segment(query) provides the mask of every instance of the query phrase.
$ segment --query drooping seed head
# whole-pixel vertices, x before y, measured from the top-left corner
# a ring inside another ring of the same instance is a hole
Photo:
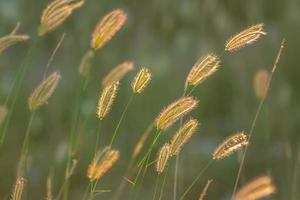
[[[59,72],[57,71],[53,73],[40,83],[34,90],[30,96],[28,102],[30,111],[34,111],[44,104],[47,103],[48,99],[51,97],[55,90],[61,78],[61,76]]]
[[[151,79],[151,74],[147,68],[142,68],[137,74],[131,84],[132,88],[134,93],[141,93],[148,84],[150,83]]]
[[[267,176],[262,176],[251,181],[242,187],[237,193],[234,198],[234,200],[254,200],[263,198],[275,193],[276,192],[276,188],[273,183],[271,178]]]
[[[268,87],[269,77],[270,75],[268,71],[264,69],[261,69],[256,72],[253,83],[255,94],[257,98],[263,98],[265,95]]]
[[[59,26],[71,15],[73,11],[79,8],[84,4],[84,0],[79,1],[73,3],[73,1],[67,0],[53,0],[55,1],[51,2],[43,12],[42,15],[40,22],[39,32],[39,36],[42,36],[58,27]]]
[[[213,181],[213,179],[209,179],[206,184],[201,193],[199,197],[199,200],[204,200],[205,197],[207,193],[209,187]]]
[[[120,64],[108,73],[105,77],[102,82],[102,86],[105,87],[109,85],[115,81],[119,81],[130,71],[134,69],[134,63],[132,62],[124,62]]]
[[[1,125],[5,119],[7,115],[8,111],[6,106],[0,106],[0,127]]]
[[[171,141],[170,148],[170,154],[171,156],[176,155],[178,155],[180,151],[184,145],[191,137],[194,134],[198,127],[198,121],[194,119],[191,119],[185,123],[176,133],[173,137]]]
[[[22,196],[24,188],[25,183],[25,179],[22,177],[17,177],[16,183],[13,190],[11,198],[11,200],[22,200]]]
[[[248,139],[249,139],[248,135],[243,132],[239,132],[235,134],[226,139],[225,140],[222,144],[217,147],[213,153],[213,159],[218,159],[218,160],[230,155],[231,154],[242,147],[248,145]]]
[[[213,54],[210,54],[206,56],[199,59],[195,65],[194,65],[190,71],[186,80],[186,86],[190,85],[191,86],[196,86],[203,82],[215,72],[217,71],[220,65],[220,60],[217,56]]]
[[[92,35],[91,46],[94,49],[99,49],[103,46],[118,32],[125,22],[127,18],[127,16],[125,12],[119,9],[118,9],[109,13],[100,20],[96,26],[94,30]]]
[[[187,114],[195,108],[198,104],[198,100],[195,99],[191,97],[183,97],[174,102],[164,109],[156,119],[156,125],[157,129],[166,129],[169,127],[179,119]]]
[[[101,151],[98,152],[93,160],[90,164],[87,171],[87,176],[91,182],[92,181],[97,180],[101,178],[107,171],[111,169],[111,168],[116,162],[119,158],[120,154],[118,150],[112,149],[110,147],[106,147]]]
[[[80,63],[79,69],[77,70],[79,70],[79,74],[84,77],[85,77],[89,74],[91,66],[91,61],[94,56],[94,52],[90,50],[91,51],[86,52],[82,59]]]
[[[251,44],[257,40],[263,35],[264,35],[268,34],[263,30],[264,24],[262,23],[258,23],[260,24],[253,25],[246,29],[235,35],[226,42],[225,47],[225,51],[234,51]]]
[[[119,82],[117,81],[109,85],[104,88],[100,97],[98,103],[97,115],[100,120],[101,120],[110,112],[111,108],[116,96],[119,86]]]
[[[170,145],[167,143],[163,145],[160,150],[158,156],[156,164],[156,170],[158,173],[162,173],[164,170],[170,156]]]

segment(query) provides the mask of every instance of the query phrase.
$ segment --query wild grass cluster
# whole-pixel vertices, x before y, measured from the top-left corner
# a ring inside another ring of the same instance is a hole
[[[80,149],[77,143],[82,135],[78,134],[80,111],[75,113],[73,122],[69,131],[68,151],[64,169],[65,173],[59,185],[53,185],[53,173],[45,174],[47,180],[44,199],[51,200],[64,200],[71,199],[72,182],[77,175],[77,170],[85,166],[86,181],[82,183],[86,191],[75,198],[84,200],[103,199],[103,193],[108,193],[110,199],[157,199],[162,200],[169,199],[166,195],[166,185],[174,185],[173,200],[195,199],[206,200],[214,191],[209,188],[219,181],[208,170],[215,165],[222,165],[223,160],[239,152],[239,159],[229,161],[239,163],[239,168],[236,172],[234,188],[228,188],[231,192],[230,200],[253,200],[275,196],[279,189],[273,181],[269,174],[257,174],[257,177],[242,185],[241,177],[247,157],[247,150],[256,134],[255,127],[260,113],[265,101],[285,43],[284,39],[275,47],[279,49],[273,65],[268,69],[258,71],[254,79],[254,91],[260,102],[250,128],[246,127],[233,133],[225,133],[229,137],[220,139],[219,143],[211,153],[209,160],[201,166],[193,166],[199,172],[193,175],[194,179],[186,186],[183,192],[177,191],[178,179],[179,158],[195,134],[201,133],[202,119],[198,119],[192,115],[201,106],[201,96],[196,96],[195,91],[205,82],[220,70],[226,70],[222,63],[224,56],[232,57],[237,56],[236,51],[241,51],[245,48],[256,48],[255,43],[268,36],[263,22],[243,27],[225,41],[220,52],[209,52],[205,55],[200,55],[197,61],[185,75],[185,80],[182,84],[182,93],[175,99],[163,108],[160,113],[154,113],[156,116],[143,131],[135,130],[141,132],[140,137],[134,146],[128,146],[132,153],[130,159],[126,161],[126,169],[124,174],[119,177],[119,186],[105,191],[103,185],[99,186],[104,176],[110,177],[110,171],[119,164],[122,153],[116,142],[119,138],[120,128],[125,125],[124,121],[135,100],[142,97],[154,80],[155,74],[151,72],[151,66],[138,66],[132,61],[123,62],[111,70],[99,83],[101,90],[94,92],[97,103],[94,107],[94,112],[88,114],[98,122],[94,136],[94,144],[86,144],[90,152],[77,153]],[[30,64],[29,60],[34,58],[30,51],[42,40],[58,28],[62,28],[65,21],[72,17],[72,12],[79,12],[87,1],[54,0],[45,6],[45,10],[41,12],[39,28],[35,37],[24,34],[18,34],[20,27],[19,23],[11,33],[0,38],[0,56],[9,48],[13,48],[18,43],[29,42],[30,46],[18,70],[6,100],[2,104],[0,108],[0,146],[7,142],[6,138],[9,128],[14,123],[11,119],[13,113],[18,113],[16,103],[25,78],[29,76]],[[59,70],[51,70],[50,74],[47,67],[44,76],[28,96],[28,110],[29,116],[26,132],[18,135],[23,139],[23,145],[18,149],[19,153],[18,166],[15,166],[15,184],[7,194],[1,194],[1,199],[9,199],[13,200],[32,199],[26,191],[31,184],[29,158],[32,126],[35,122],[35,115],[41,108],[51,104],[51,100],[64,77]],[[90,46],[78,64],[78,72],[81,87],[77,88],[79,96],[73,109],[77,111],[84,100],[84,95],[92,77],[93,70],[92,65],[99,52],[105,51],[105,47],[115,37],[122,33],[122,29],[130,18],[122,9],[117,8],[102,15],[91,34]],[[130,84],[130,98],[116,101],[124,77],[131,72],[136,73]],[[107,121],[109,114],[121,100],[125,105],[119,116],[113,120],[114,128],[108,132],[104,132],[102,127]],[[147,198],[140,195],[143,187],[148,187],[153,184],[153,196]],[[155,174],[156,181],[152,183],[145,182],[145,177],[150,173]],[[165,137],[169,128],[177,126],[177,130],[169,137]],[[197,196],[190,196],[190,191],[196,187],[200,189]],[[204,179],[204,174],[212,178],[205,180],[206,185],[199,185],[199,180]],[[104,134],[111,139],[106,145],[101,139]],[[51,66],[56,51],[54,51],[46,66]],[[172,182],[168,182],[167,176],[174,176]],[[83,154],[89,157],[89,162],[82,158]],[[184,165],[194,165],[194,163],[184,163]],[[56,47],[60,48],[61,42]],[[126,197],[122,194],[126,192]]]

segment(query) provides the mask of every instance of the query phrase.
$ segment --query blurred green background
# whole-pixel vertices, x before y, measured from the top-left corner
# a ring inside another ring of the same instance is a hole
[[[126,60],[134,60],[136,69],[142,66],[149,67],[154,78],[148,88],[134,99],[122,124],[116,146],[121,152],[121,159],[113,169],[106,174],[99,185],[99,189],[112,189],[111,193],[101,194],[95,199],[110,199],[122,179],[133,148],[145,129],[158,114],[162,108],[181,96],[186,75],[198,58],[212,52],[221,54],[226,40],[235,33],[252,24],[263,22],[268,35],[263,37],[253,45],[233,53],[227,53],[222,56],[222,65],[219,71],[197,88],[194,94],[200,101],[199,108],[191,114],[201,122],[201,127],[181,153],[178,193],[182,193],[208,161],[213,150],[226,137],[236,131],[244,130],[248,132],[259,102],[253,90],[253,78],[258,69],[271,69],[282,38],[285,37],[287,42],[267,99],[257,123],[241,180],[242,184],[256,176],[267,174],[273,177],[279,191],[270,199],[295,200],[300,199],[299,181],[300,153],[300,139],[299,132],[300,108],[299,93],[300,5],[300,0],[244,0],[151,0],[113,0],[107,1],[87,0],[84,6],[78,10],[60,27],[39,40],[31,58],[29,69],[22,86],[5,142],[0,149],[0,199],[6,199],[15,181],[16,167],[29,115],[27,99],[34,88],[42,79],[46,64],[53,50],[64,33],[65,38],[52,63],[49,72],[59,69],[62,74],[62,81],[49,103],[37,112],[31,132],[30,156],[31,160],[26,196],[30,199],[45,199],[46,191],[46,178],[51,171],[54,175],[54,194],[57,194],[63,178],[66,160],[67,146],[72,125],[72,116],[76,107],[76,97],[80,89],[78,69],[81,58],[90,47],[91,33],[99,19],[113,9],[121,8],[129,15],[125,25],[107,45],[96,53],[92,68],[92,76],[85,96],[81,104],[81,120],[85,120],[90,112],[96,112],[96,104],[101,88],[101,80],[113,67]],[[41,12],[50,1],[44,0],[0,0],[0,35],[4,36],[12,31],[18,21],[22,24],[19,32],[31,35],[31,40],[12,47],[0,55],[0,105],[4,103],[21,62],[37,34]],[[208,178],[214,179],[206,199],[229,199],[239,165],[238,161],[239,153],[230,157],[215,163],[186,197],[190,200],[197,199]],[[82,135],[75,157],[79,161],[71,180],[69,199],[80,199],[88,181],[85,175],[95,137],[98,121],[94,113],[85,128],[77,131]],[[102,146],[108,142],[124,107],[131,94],[130,84],[135,72],[131,72],[121,81],[121,87],[111,113],[104,121],[102,128]],[[151,168],[136,199],[152,199],[155,183],[155,171]],[[172,199],[174,161],[171,161],[166,184],[164,199]],[[168,140],[178,127],[178,123],[167,131],[162,142]],[[130,199],[127,189],[121,199]]]

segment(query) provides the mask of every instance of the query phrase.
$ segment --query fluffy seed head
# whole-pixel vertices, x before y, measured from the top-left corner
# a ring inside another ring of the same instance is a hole
[[[85,77],[89,74],[91,66],[91,61],[94,56],[94,52],[90,50],[91,51],[86,52],[82,59],[80,63],[79,69],[77,70],[79,70],[79,74],[84,77]]]
[[[59,72],[57,71],[53,73],[40,83],[34,90],[30,96],[28,102],[30,111],[34,111],[47,102],[54,92],[61,78],[61,76]]]
[[[226,42],[225,46],[225,50],[228,51],[234,51],[239,49],[243,47],[251,44],[261,37],[262,35],[266,35],[267,33],[263,31],[264,24],[262,23],[258,23],[260,24],[253,25],[244,30],[239,33],[235,35]]]
[[[11,200],[21,200],[22,198],[22,196],[24,188],[25,180],[23,177],[17,177],[16,183],[13,190],[11,198]]]
[[[268,71],[264,69],[261,69],[256,72],[253,83],[255,94],[257,98],[263,98],[265,96],[267,89],[269,80],[269,76],[270,76]]]
[[[248,145],[248,139],[249,139],[248,135],[243,132],[239,132],[235,134],[226,139],[225,140],[222,144],[217,147],[213,153],[213,159],[221,159],[231,154],[242,147]]]
[[[276,188],[273,183],[271,178],[267,176],[262,176],[251,181],[244,186],[239,190],[235,196],[234,200],[254,200],[263,198],[275,193],[276,192]]]
[[[206,56],[199,59],[195,65],[194,65],[190,71],[186,80],[186,86],[190,85],[191,86],[196,86],[203,82],[204,81],[216,71],[217,71],[219,66],[220,66],[220,62],[219,58],[215,55],[214,54],[210,54]]]
[[[158,156],[156,164],[156,170],[158,173],[162,173],[164,170],[169,158],[170,154],[170,145],[167,143],[163,145],[160,150]]]
[[[109,13],[100,20],[96,26],[94,30],[92,35],[91,46],[94,49],[99,49],[103,46],[118,32],[125,22],[127,18],[127,16],[125,12],[119,9],[118,9]]]
[[[134,93],[141,93],[148,84],[150,83],[151,79],[151,74],[147,68],[142,68],[137,74],[131,84],[132,88]]]
[[[102,82],[102,86],[105,87],[109,85],[115,81],[119,81],[130,71],[134,69],[134,65],[133,62],[124,62],[120,64],[108,73],[105,77]]]
[[[171,141],[170,148],[170,155],[172,156],[174,155],[178,155],[183,146],[191,137],[197,129],[198,127],[198,121],[194,119],[191,119],[185,123],[176,133],[173,137]]]
[[[98,152],[93,160],[90,164],[87,171],[87,177],[92,181],[99,179],[109,170],[111,169],[111,168],[116,162],[119,158],[120,154],[118,150],[112,149],[110,147],[106,147],[101,151]]]
[[[118,88],[119,88],[119,82],[117,81],[109,85],[104,88],[98,102],[98,106],[97,115],[100,120],[101,120],[110,112],[111,108],[116,96]]]
[[[195,99],[191,97],[183,97],[174,102],[164,109],[156,119],[156,125],[157,129],[166,129],[169,127],[179,119],[187,114],[195,108],[198,104],[198,100]]]
[[[40,22],[39,32],[39,36],[45,35],[47,33],[53,30],[59,26],[71,15],[73,11],[79,8],[84,4],[84,0],[79,1],[73,3],[72,1],[68,0],[53,0],[55,1],[51,2],[43,12],[42,15]]]
[[[204,200],[205,197],[207,193],[208,189],[210,185],[213,181],[213,179],[209,179],[206,184],[200,195],[199,200]]]

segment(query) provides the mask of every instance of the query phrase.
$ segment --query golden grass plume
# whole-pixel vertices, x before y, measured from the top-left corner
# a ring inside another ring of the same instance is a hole
[[[258,23],[260,24],[253,25],[249,27],[237,34],[232,37],[226,42],[225,47],[225,51],[235,51],[241,48],[251,44],[257,40],[263,35],[266,35],[267,33],[263,31],[264,25],[263,23]]]
[[[206,195],[209,188],[209,187],[213,181],[213,179],[209,179],[206,184],[201,193],[199,197],[199,200],[204,200]]]
[[[193,119],[190,119],[190,120],[183,124],[182,126],[176,133],[173,137],[170,144],[170,154],[171,156],[176,155],[178,155],[184,144],[187,143],[187,142],[195,132],[197,129],[199,124],[197,120]]]
[[[141,93],[144,89],[150,83],[151,79],[151,74],[147,68],[142,68],[137,74],[134,78],[131,84],[132,88],[134,93]]]
[[[22,200],[22,197],[25,183],[25,179],[22,177],[17,177],[17,178],[13,191],[11,196],[11,200]]]
[[[169,127],[179,119],[187,114],[195,108],[198,104],[198,100],[197,100],[192,97],[182,97],[171,104],[162,111],[156,119],[156,125],[157,129],[166,129]]]
[[[92,181],[100,179],[107,171],[111,169],[111,168],[116,162],[119,158],[120,154],[118,150],[112,149],[110,147],[106,147],[102,150],[97,152],[97,153],[95,156],[95,157],[88,167],[87,173],[87,177],[88,177],[90,181]]]
[[[276,192],[276,188],[274,184],[273,183],[271,178],[267,176],[261,176],[251,181],[245,185],[239,190],[235,196],[234,200],[255,200],[263,198],[275,193]]]
[[[99,21],[94,30],[92,34],[91,47],[96,50],[99,49],[103,46],[118,32],[125,22],[127,18],[127,17],[126,13],[122,10],[118,9],[112,11],[105,16]]]
[[[237,133],[236,133],[224,140],[224,142],[217,147],[213,153],[213,159],[221,159],[231,154],[242,147],[248,145],[248,139],[249,139],[248,135],[243,132],[239,132]]]
[[[102,82],[102,86],[105,87],[109,85],[115,81],[119,81],[130,71],[134,69],[134,63],[132,62],[127,62],[127,61],[120,64],[109,72],[105,77]]]
[[[91,64],[92,59],[94,56],[94,52],[91,50],[89,50],[89,51],[85,53],[80,63],[79,68],[78,70],[80,75],[84,77],[85,77],[89,74],[91,66],[92,62]]]
[[[56,71],[50,75],[37,86],[32,93],[29,98],[28,102],[30,111],[34,111],[44,104],[47,103],[48,99],[51,97],[55,90],[61,78],[60,72]]]
[[[84,0],[78,1],[79,2],[75,2],[68,0],[54,0],[49,4],[43,12],[41,18],[40,22],[39,33],[38,31],[39,36],[42,36],[58,27],[59,26],[71,15],[73,11],[79,8],[84,4]]]
[[[101,121],[110,111],[113,103],[117,94],[117,92],[119,87],[119,83],[120,82],[116,81],[111,84],[107,86],[104,88],[98,102],[97,116]]]
[[[201,57],[192,68],[189,73],[186,80],[185,87],[190,86],[196,86],[203,82],[215,72],[217,71],[220,65],[220,59],[214,54],[209,54],[204,57]]]
[[[265,96],[268,86],[269,78],[270,80],[270,75],[268,71],[264,69],[259,69],[255,74],[253,82],[253,85],[256,97],[259,98],[263,98]]]
[[[170,145],[167,143],[163,145],[160,150],[158,156],[156,164],[156,170],[158,173],[162,173],[164,170],[170,156]]]

